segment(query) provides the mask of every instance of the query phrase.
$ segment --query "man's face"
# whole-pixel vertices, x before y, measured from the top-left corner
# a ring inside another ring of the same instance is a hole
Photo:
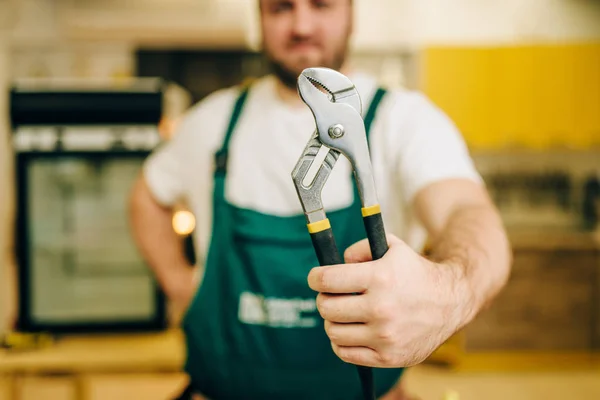
[[[263,49],[267,57],[271,62],[275,72],[284,84],[295,88],[296,80],[303,69],[310,67],[326,67],[338,70],[342,65],[345,59],[349,38],[352,31],[352,7],[351,0],[260,0],[261,10],[261,20],[263,40]]]

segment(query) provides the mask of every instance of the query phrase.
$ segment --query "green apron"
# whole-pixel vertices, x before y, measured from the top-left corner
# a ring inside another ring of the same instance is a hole
[[[361,388],[356,367],[339,359],[333,352],[315,303],[316,293],[307,286],[308,272],[318,264],[303,214],[286,217],[274,216],[236,207],[225,200],[226,167],[229,143],[249,90],[245,88],[236,101],[222,147],[215,156],[212,239],[208,250],[203,281],[183,320],[183,329],[186,335],[187,359],[185,367],[195,391],[213,400],[230,399],[345,399],[361,399]],[[341,252],[366,236],[357,188],[354,183],[354,202],[349,208],[327,212]],[[389,391],[401,376],[402,369],[374,369],[378,397]],[[365,117],[367,135],[377,107],[385,92],[379,88]]]

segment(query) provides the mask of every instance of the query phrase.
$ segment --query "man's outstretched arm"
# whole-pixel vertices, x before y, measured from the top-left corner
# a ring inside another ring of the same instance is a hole
[[[414,208],[430,234],[432,253],[431,257],[425,258],[396,237],[389,235],[389,251],[379,260],[372,262],[368,242],[362,241],[349,248],[345,255],[346,265],[315,267],[308,276],[309,286],[318,293],[317,304],[320,313],[325,320],[325,328],[337,355],[346,362],[377,367],[405,367],[420,363],[451,336],[471,321],[483,307],[491,301],[505,284],[509,275],[512,256],[500,217],[483,186],[471,181],[456,179],[431,184],[415,196]]]
[[[428,231],[431,241],[431,259],[436,262],[455,265],[460,276],[470,287],[466,288],[472,297],[468,302],[467,323],[492,301],[504,286],[509,276],[512,262],[512,252],[500,215],[483,186],[470,181],[457,179],[441,182],[427,187],[418,194],[415,202],[416,212]]]

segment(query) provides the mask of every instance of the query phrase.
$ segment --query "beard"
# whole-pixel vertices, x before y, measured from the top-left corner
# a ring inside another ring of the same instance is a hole
[[[271,58],[268,58],[269,69],[278,79],[283,85],[291,89],[296,89],[297,81],[299,74],[300,76],[301,71],[297,72],[286,67],[282,63],[275,60]]]
[[[280,81],[285,86],[291,89],[295,90],[297,86],[297,81],[298,77],[305,68],[314,67],[325,67],[339,71],[344,63],[346,58],[347,50],[347,44],[339,47],[330,59],[323,59],[316,65],[312,65],[307,62],[300,61],[298,64],[302,64],[304,66],[295,68],[287,66],[282,62],[277,60],[267,51],[265,51],[269,69]]]

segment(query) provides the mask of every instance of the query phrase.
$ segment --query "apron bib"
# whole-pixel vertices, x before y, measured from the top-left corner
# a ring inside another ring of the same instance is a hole
[[[236,101],[223,144],[215,157],[212,236],[205,265],[204,278],[183,319],[183,329],[186,337],[187,355],[185,367],[195,391],[213,400],[230,399],[345,399],[361,399],[361,386],[356,367],[339,359],[332,350],[315,303],[316,293],[307,286],[308,272],[318,264],[303,214],[286,217],[274,216],[236,207],[225,200],[226,169],[229,143],[248,93],[246,87]],[[366,237],[357,187],[354,182],[354,202],[349,208],[327,212],[340,252]],[[390,390],[401,376],[402,369],[374,369],[378,397]],[[367,135],[377,107],[385,92],[379,88],[365,117]]]

